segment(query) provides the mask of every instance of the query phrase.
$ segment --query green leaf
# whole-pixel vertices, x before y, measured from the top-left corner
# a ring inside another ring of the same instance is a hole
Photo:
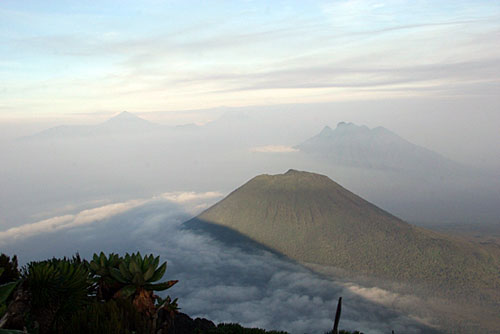
[[[100,267],[99,266],[96,262],[92,261],[90,264],[90,269],[95,272],[97,272],[98,271]]]
[[[147,290],[154,291],[162,291],[168,289],[174,285],[179,281],[177,280],[173,280],[165,282],[156,284],[148,284],[143,287]]]
[[[119,265],[119,270],[122,275],[127,281],[131,281],[133,277],[132,273],[128,270],[127,265],[123,262],[122,261]]]
[[[134,259],[131,259],[129,266],[129,269],[130,273],[134,274],[138,273],[142,273],[140,266],[137,263]]]
[[[125,284],[129,282],[129,280],[128,280],[122,275],[121,271],[115,268],[111,268],[110,271],[110,275],[116,280],[121,283]]]
[[[1,304],[5,303],[13,291],[16,287],[19,281],[15,281],[17,282],[11,282],[1,285],[0,286],[0,304]]]
[[[159,264],[160,258],[158,255],[154,260],[153,263],[153,267],[156,269],[157,268]]]
[[[0,276],[1,276],[5,269],[4,268],[0,268]]]
[[[145,283],[144,278],[142,273],[135,273],[134,277],[133,277],[132,281],[136,286],[140,286],[144,284]]]
[[[133,295],[136,291],[136,287],[133,285],[127,285],[118,291],[115,296],[122,298],[127,298]]]
[[[141,267],[143,272],[146,272],[150,265],[150,256],[145,256],[143,260],[142,265]]]
[[[154,267],[151,265],[149,265],[149,266],[145,272],[144,275],[144,280],[147,282],[152,278],[154,273],[155,273],[155,267]]]
[[[0,329],[0,334],[25,334],[26,332],[24,331],[8,329]]]
[[[164,262],[155,272],[153,276],[150,280],[151,282],[155,282],[161,279],[163,276],[166,270],[167,266],[167,262]]]

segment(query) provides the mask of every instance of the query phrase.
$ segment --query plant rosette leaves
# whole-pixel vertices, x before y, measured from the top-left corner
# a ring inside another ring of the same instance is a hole
[[[163,291],[168,289],[174,285],[179,281],[177,280],[171,280],[166,282],[154,284],[148,284],[143,287],[147,290],[154,291]]]
[[[11,294],[17,286],[19,282],[17,280],[16,282],[12,282],[4,284],[0,286],[0,305],[5,303]]]

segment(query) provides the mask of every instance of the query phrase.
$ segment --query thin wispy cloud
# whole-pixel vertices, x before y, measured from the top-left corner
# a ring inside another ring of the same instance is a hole
[[[62,5],[52,12],[27,5],[23,7],[9,2],[0,14],[5,20],[6,27],[13,32],[5,37],[3,67],[4,78],[1,108],[12,111],[55,110],[75,113],[101,109],[104,104],[108,110],[139,109],[143,111],[202,108],[224,105],[234,106],[298,102],[308,103],[348,99],[368,99],[392,96],[387,90],[401,93],[403,86],[406,96],[419,96],[460,93],[446,88],[448,81],[461,85],[473,82],[477,85],[496,80],[500,56],[497,52],[500,6],[492,2],[470,3],[447,1],[432,4],[418,1],[393,1],[352,0],[315,3],[291,3],[286,7],[255,2],[205,8],[203,12],[191,12],[184,21],[178,19],[188,11],[185,5],[166,6],[153,2],[142,7],[141,16],[130,22],[129,14],[139,9],[133,3],[125,3],[117,12],[111,3],[105,3],[98,13],[91,5],[67,6]],[[75,29],[74,23],[91,20],[97,24],[86,29]],[[21,22],[29,17],[33,29],[21,30]],[[45,27],[50,20],[56,27]],[[428,87],[428,94],[417,88]]]
[[[202,200],[210,200],[219,199],[224,195],[219,192],[206,192],[202,193],[192,192],[168,192],[160,195],[159,197],[174,203],[181,204]]]
[[[299,150],[295,148],[290,146],[278,145],[269,145],[265,146],[262,146],[254,147],[250,149],[251,152],[262,153],[289,153],[298,152]]]
[[[85,210],[73,215],[58,216],[30,224],[23,225],[0,232],[0,245],[6,243],[23,239],[42,233],[51,233],[59,230],[73,228],[77,226],[81,226],[98,222],[117,214],[122,213],[133,208],[145,203],[145,200],[135,200],[127,202],[111,204],[92,209]]]

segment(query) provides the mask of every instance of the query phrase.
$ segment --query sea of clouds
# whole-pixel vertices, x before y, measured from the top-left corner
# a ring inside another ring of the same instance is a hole
[[[392,310],[388,298],[398,299],[397,295],[375,288],[366,288],[353,283],[343,283],[328,279],[278,255],[260,248],[250,249],[234,243],[227,244],[206,233],[187,229],[183,223],[220,198],[221,194],[215,192],[195,193],[164,193],[149,199],[140,199],[106,205],[44,220],[39,222],[0,231],[0,246],[3,252],[18,255],[21,263],[57,256],[70,256],[76,252],[87,258],[98,251],[121,253],[138,251],[160,255],[162,260],[169,261],[165,279],[178,279],[179,283],[165,293],[179,299],[180,310],[194,317],[205,317],[216,322],[238,322],[245,326],[284,330],[294,333],[323,333],[331,329],[338,298],[343,297],[341,328],[362,331],[366,333],[419,333],[432,331],[416,319]]]

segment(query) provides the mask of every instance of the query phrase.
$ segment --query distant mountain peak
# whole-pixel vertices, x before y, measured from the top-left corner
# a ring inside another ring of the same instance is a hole
[[[315,137],[334,137],[338,135],[343,137],[346,135],[354,135],[352,136],[360,135],[364,136],[368,135],[371,136],[375,136],[383,134],[388,135],[388,134],[392,135],[395,139],[396,137],[401,140],[405,140],[398,136],[389,130],[381,126],[370,128],[365,125],[358,125],[352,122],[345,122],[343,121],[338,123],[335,129],[333,129],[328,125],[323,128]]]
[[[331,127],[327,126],[325,126],[322,130],[319,135],[322,136],[328,135],[332,133],[333,131],[333,129]]]
[[[337,124],[337,128],[358,128],[367,127],[363,125],[356,125],[355,123],[351,122],[346,122],[342,121],[338,123]]]
[[[121,112],[117,115],[114,117],[138,117],[133,114],[127,111],[123,111]]]
[[[124,111],[106,121],[102,125],[106,126],[110,126],[114,128],[150,128],[155,126],[155,124],[136,115],[126,111]]]
[[[330,126],[326,125],[323,129],[322,132],[325,131],[332,131],[332,128]]]
[[[108,123],[110,121],[147,121],[143,119],[132,113],[125,111],[124,111],[112,117],[113,118],[108,119]]]
[[[429,150],[411,143],[389,130],[381,126],[370,128],[364,125],[357,125],[351,122],[339,122],[334,130],[328,127],[323,128],[321,132],[315,136],[296,146],[301,151],[334,164],[374,169],[395,170],[404,171],[428,176],[429,171],[436,171],[440,170],[447,175],[452,171],[457,171],[461,168],[455,163]]]
[[[370,128],[365,125],[356,125],[355,123],[349,122],[339,122],[337,125],[336,129],[333,131],[338,131],[343,132],[347,131],[348,132],[368,132],[372,131]]]
[[[299,171],[295,169],[290,169],[283,175],[295,175],[305,173],[300,171]]]
[[[372,131],[367,126],[361,125],[356,125],[355,123],[342,121],[338,123],[335,129],[333,129],[329,126],[325,126],[322,130],[318,135],[320,137],[330,137],[336,134],[341,133],[343,134],[348,133],[363,133]]]

